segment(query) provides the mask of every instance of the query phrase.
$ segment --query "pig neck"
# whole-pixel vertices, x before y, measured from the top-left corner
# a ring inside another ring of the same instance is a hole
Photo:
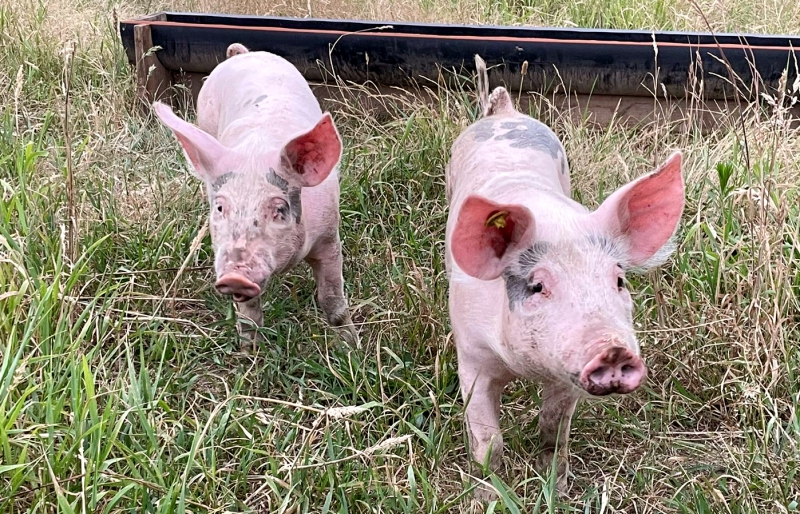
[[[222,144],[234,150],[260,154],[278,151],[295,135],[309,129],[314,123],[303,123],[303,120],[281,118],[265,124],[264,115],[253,114],[236,119],[221,132],[219,140]]]
[[[586,217],[588,211],[584,206],[565,195],[557,184],[557,177],[552,177],[549,181],[541,172],[521,171],[516,170],[508,172],[493,170],[493,176],[473,192],[499,203],[523,205],[531,211],[535,219],[537,240],[558,240],[568,238]]]

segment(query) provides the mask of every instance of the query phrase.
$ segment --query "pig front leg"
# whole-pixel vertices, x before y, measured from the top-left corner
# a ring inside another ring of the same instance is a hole
[[[237,309],[239,316],[238,326],[240,334],[242,335],[250,342],[254,345],[260,338],[257,328],[262,327],[264,318],[263,311],[261,304],[260,296],[257,296],[247,301],[236,303]],[[246,349],[247,344],[242,344],[241,349]]]
[[[579,397],[571,387],[563,384],[551,383],[545,383],[542,392],[542,405],[539,417],[539,424],[541,451],[537,461],[537,467],[544,476],[551,468],[555,456],[556,462],[556,488],[561,493],[565,493],[568,489],[569,453],[569,438],[571,422]]]
[[[503,439],[500,427],[500,407],[502,392],[511,377],[504,372],[504,367],[492,358],[467,358],[459,351],[459,378],[462,397],[466,405],[465,417],[472,459],[481,466],[486,466],[490,472],[498,472],[502,464]],[[496,495],[493,489],[479,483],[474,492],[476,499],[486,501],[493,499]]]
[[[348,308],[348,304],[344,293],[342,269],[342,258],[341,245],[338,234],[335,238],[320,244],[318,249],[306,259],[312,269],[317,287],[317,298],[329,324],[334,327],[345,342],[352,347],[360,346],[360,341],[352,321]]]

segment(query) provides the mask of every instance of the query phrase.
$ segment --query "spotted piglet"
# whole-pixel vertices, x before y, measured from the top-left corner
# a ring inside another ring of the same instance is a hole
[[[350,345],[358,342],[343,289],[341,244],[339,234],[339,198],[338,165],[342,151],[342,143],[329,113],[324,114],[304,78],[293,65],[281,57],[265,52],[250,52],[241,44],[232,44],[227,51],[227,59],[217,66],[208,77],[199,94],[197,110],[198,127],[178,118],[168,106],[155,102],[153,107],[160,120],[173,131],[197,176],[205,182],[210,206],[209,224],[215,257],[216,290],[237,302],[240,315],[259,326],[264,324],[260,296],[271,278],[306,260],[312,268],[317,286],[318,301],[328,320]],[[256,332],[240,321],[240,329],[252,339]]]
[[[567,490],[568,446],[571,419],[580,398],[631,393],[644,382],[647,369],[640,353],[632,322],[632,300],[625,281],[625,272],[652,268],[665,260],[684,207],[684,186],[681,170],[681,153],[675,152],[658,169],[621,187],[592,212],[570,198],[570,178],[565,150],[555,134],[543,124],[517,111],[504,87],[497,87],[489,97],[485,63],[476,55],[482,116],[455,140],[446,176],[449,213],[446,231],[446,259],[449,281],[449,308],[458,357],[458,370],[472,458],[494,471],[501,465],[503,441],[499,422],[501,396],[505,385],[514,378],[537,379],[543,386],[539,424],[541,449],[537,466],[544,471],[556,460],[558,490]],[[493,496],[490,490],[478,488],[478,496],[484,499]]]

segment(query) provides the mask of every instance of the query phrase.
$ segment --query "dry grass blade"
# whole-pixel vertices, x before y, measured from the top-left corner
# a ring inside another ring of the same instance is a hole
[[[77,258],[77,221],[75,215],[75,183],[72,151],[72,138],[70,128],[70,117],[69,108],[76,43],[72,41],[67,44],[64,54],[64,76],[62,88],[64,92],[64,105],[63,126],[65,149],[67,184],[66,196],[67,200],[67,255],[71,262],[75,262]]]

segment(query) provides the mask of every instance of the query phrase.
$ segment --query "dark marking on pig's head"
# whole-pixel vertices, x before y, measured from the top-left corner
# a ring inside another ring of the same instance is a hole
[[[529,272],[541,259],[547,252],[551,246],[550,243],[543,241],[536,242],[530,247],[522,252],[519,257],[519,264],[521,269]]]
[[[293,188],[288,193],[289,197],[288,204],[289,202],[290,211],[294,217],[296,224],[300,223],[302,214],[301,195],[301,188]]]
[[[484,142],[490,139],[494,136],[494,121],[490,119],[483,119],[473,124],[470,129],[476,142]]]
[[[529,290],[529,286],[527,277],[523,277],[509,272],[507,270],[504,275],[509,303],[509,309],[514,312],[515,305],[531,295],[532,294]]]
[[[610,256],[620,259],[620,263],[623,262],[622,255],[622,250],[617,242],[612,238],[603,234],[593,234],[586,237],[587,242],[591,245],[599,248],[601,252]],[[620,267],[624,269],[624,265],[620,264]]]
[[[269,172],[266,177],[268,182],[273,185],[279,188],[283,192],[288,195],[289,191],[289,186],[288,181],[276,173],[274,169],[270,168]]]
[[[301,187],[290,187],[288,181],[276,173],[277,172],[271,167],[266,177],[269,183],[279,188],[287,197],[286,199],[291,213],[294,218],[296,223],[299,224],[301,220],[302,213],[301,198]]]
[[[220,188],[232,178],[234,172],[229,172],[220,176],[215,179],[211,186],[212,191],[216,193]]]
[[[255,99],[254,102],[255,105],[258,106],[258,103],[267,98],[269,96],[264,94]]]
[[[514,267],[510,266],[505,270],[503,275],[505,280],[510,311],[514,311],[516,304],[523,301],[534,294],[541,293],[541,284],[532,284],[528,281],[532,270],[549,250],[551,245],[547,242],[539,241],[520,253],[518,260],[518,267]]]
[[[521,117],[512,121],[508,121],[501,124],[500,127],[509,131],[495,136],[494,140],[511,140],[510,147],[515,148],[529,148],[541,150],[546,152],[555,160],[562,151],[562,146],[556,135],[544,124],[529,117]]]

